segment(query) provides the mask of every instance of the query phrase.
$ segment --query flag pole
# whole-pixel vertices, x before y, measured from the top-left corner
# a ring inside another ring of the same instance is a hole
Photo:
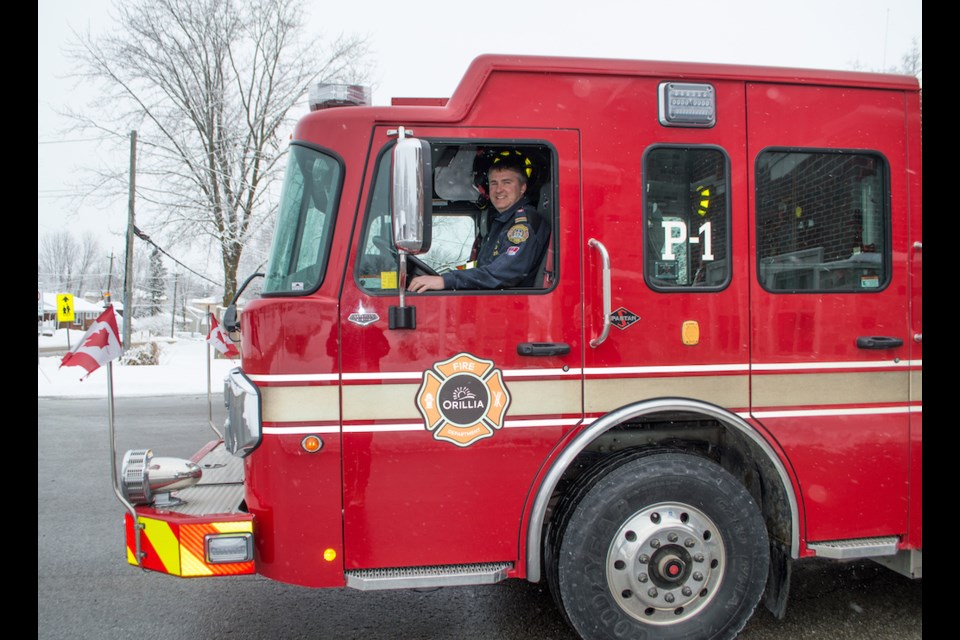
[[[212,374],[211,351],[210,343],[206,343],[207,363],[207,389],[208,411],[208,422],[212,428],[213,423],[212,418]]]
[[[206,344],[207,354],[207,389],[208,411],[208,424],[220,440],[223,440],[223,435],[214,424],[212,417],[212,364],[212,357],[214,357],[209,340]],[[213,326],[212,319],[215,317],[211,311],[208,317],[208,321],[211,331]]]
[[[115,408],[113,382],[113,361],[107,362],[108,419],[111,460],[111,472],[113,488],[116,496],[130,514],[135,534],[135,557],[137,566],[141,566],[143,556],[141,546],[141,526],[135,509],[122,493],[119,484],[119,477],[117,469],[117,454],[115,424]],[[108,294],[106,300],[107,307],[112,307]],[[123,321],[127,323],[127,317]]]

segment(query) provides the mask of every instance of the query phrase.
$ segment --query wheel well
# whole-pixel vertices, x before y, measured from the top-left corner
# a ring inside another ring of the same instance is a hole
[[[763,516],[771,543],[781,548],[786,555],[797,557],[797,523],[796,502],[784,468],[768,444],[743,420],[712,405],[704,405],[705,411],[697,411],[697,401],[667,401],[667,406],[691,405],[689,409],[635,410],[621,409],[606,416],[623,415],[623,420],[611,420],[611,426],[603,424],[563,470],[549,498],[542,523],[540,553],[546,553],[561,529],[564,513],[592,483],[595,478],[631,458],[667,451],[685,452],[712,460],[737,478],[757,503]],[[541,556],[541,562],[550,561]],[[533,576],[539,579],[538,571]]]

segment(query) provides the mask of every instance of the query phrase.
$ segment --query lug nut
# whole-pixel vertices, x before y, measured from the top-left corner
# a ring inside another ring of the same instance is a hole
[[[644,583],[648,582],[648,578],[647,574],[643,573],[642,573],[638,575],[637,579],[640,583]]]
[[[684,541],[684,546],[688,548],[691,548],[695,546],[695,541],[691,538],[686,538]]]
[[[648,591],[648,596],[652,598],[656,598],[658,595],[658,591],[655,587],[651,587]]]
[[[665,594],[664,599],[667,603],[673,603],[675,599],[674,595],[672,593],[669,593]]]
[[[649,563],[650,557],[646,554],[642,554],[638,557],[638,561],[643,564],[645,564]]]
[[[689,586],[684,586],[681,590],[682,594],[686,597],[688,597],[692,595],[692,591]]]
[[[693,556],[694,561],[699,562],[703,562],[704,558],[703,554],[698,553]]]
[[[656,549],[660,548],[661,544],[661,543],[658,539],[654,539],[650,541],[650,546],[655,549]]]
[[[669,542],[674,543],[679,539],[679,536],[674,532],[670,532],[667,537]]]
[[[697,581],[702,581],[703,579],[703,574],[698,571],[692,574],[693,579]]]

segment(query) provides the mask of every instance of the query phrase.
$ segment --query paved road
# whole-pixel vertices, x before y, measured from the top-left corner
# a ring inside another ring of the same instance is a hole
[[[346,589],[314,590],[284,585],[258,577],[186,580],[139,571],[125,564],[121,506],[113,496],[108,470],[110,462],[105,400],[38,398],[38,639],[136,639],[141,640],[178,638],[247,640],[301,638],[384,640],[416,639],[421,640],[577,640],[560,616],[546,588],[517,580],[491,586],[450,588],[425,592],[399,591],[365,593]],[[914,640],[922,639],[922,581],[909,580],[869,562],[838,564],[817,561],[797,564],[787,619],[778,622],[764,609],[758,610],[740,637],[747,640],[797,639]],[[122,398],[117,401],[118,452],[150,445],[157,455],[186,457],[193,454],[213,434],[205,425],[207,408],[205,396],[168,398]],[[216,423],[222,423],[223,411],[219,396],[214,403]]]

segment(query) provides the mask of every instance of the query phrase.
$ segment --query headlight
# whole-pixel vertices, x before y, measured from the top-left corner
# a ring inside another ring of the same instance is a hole
[[[205,536],[205,552],[206,562],[213,564],[219,564],[243,562],[249,562],[253,560],[253,535],[249,533],[240,533],[209,535]]]

